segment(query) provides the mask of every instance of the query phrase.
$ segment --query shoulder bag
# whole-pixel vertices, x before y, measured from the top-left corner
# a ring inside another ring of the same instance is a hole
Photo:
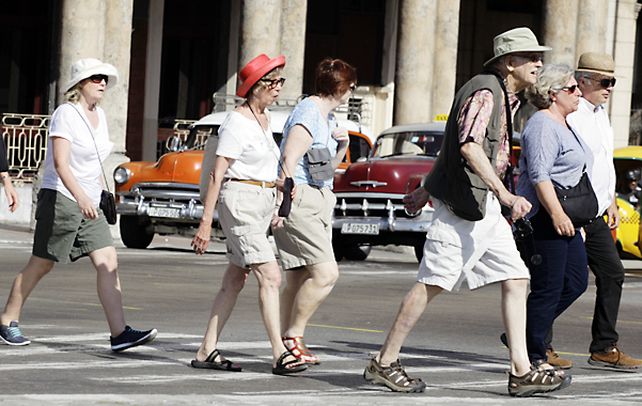
[[[572,220],[574,227],[582,227],[591,223],[597,216],[598,206],[598,202],[588,176],[585,165],[581,178],[575,186],[567,189],[555,187],[556,194],[565,213]]]
[[[82,120],[86,125],[92,138],[100,165],[104,181],[104,185],[107,190],[102,190],[99,206],[101,210],[102,210],[108,224],[113,225],[117,223],[117,213],[114,195],[109,188],[103,165],[92,129],[80,112],[72,104],[72,106],[80,116]]]

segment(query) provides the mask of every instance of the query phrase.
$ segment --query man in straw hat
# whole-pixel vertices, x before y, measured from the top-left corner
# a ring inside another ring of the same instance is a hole
[[[531,205],[526,199],[509,191],[502,180],[509,166],[512,117],[519,103],[516,93],[535,83],[538,69],[542,66],[543,52],[552,49],[540,45],[530,29],[522,27],[502,33],[494,38],[494,56],[483,65],[487,71],[474,77],[460,88],[456,94],[446,127],[441,153],[431,173],[424,179],[423,186],[404,197],[407,210],[414,212],[428,203],[429,193],[435,209],[432,223],[429,229],[416,282],[404,299],[380,353],[370,361],[364,372],[364,379],[401,392],[423,392],[426,385],[422,380],[408,376],[398,359],[402,344],[431,300],[443,291],[457,290],[464,279],[471,290],[496,282],[502,282],[502,312],[510,346],[510,371],[508,390],[512,396],[524,396],[561,389],[570,383],[571,378],[546,364],[536,367],[531,365],[527,354],[525,334],[527,287],[530,273],[522,260],[514,242],[510,226],[501,213],[501,205],[510,211],[512,219],[520,219],[530,211]]]
[[[576,72],[576,78],[582,94],[578,110],[567,117],[567,122],[590,148],[594,157],[593,165],[590,169],[591,183],[599,203],[599,213],[607,215],[607,223],[601,215],[585,228],[586,236],[585,244],[590,268],[594,274],[597,291],[592,326],[592,341],[589,348],[591,355],[588,360],[589,364],[600,368],[635,371],[642,365],[642,360],[633,358],[619,350],[617,345],[619,337],[616,326],[624,278],[624,270],[610,231],[618,226],[619,216],[615,198],[616,177],[613,162],[613,132],[604,105],[608,100],[616,83],[613,58],[608,54],[588,52],[580,56]]]

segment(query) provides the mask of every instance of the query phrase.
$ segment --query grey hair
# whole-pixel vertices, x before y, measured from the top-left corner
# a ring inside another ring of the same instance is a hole
[[[252,87],[248,92],[247,97],[248,99],[254,96],[256,92],[262,91],[269,86],[261,80],[264,79],[275,79],[280,76],[282,71],[282,67],[277,67],[272,70],[259,79]]]
[[[539,70],[536,83],[525,91],[525,95],[528,101],[536,107],[540,109],[545,109],[551,106],[552,103],[551,94],[556,94],[565,86],[574,75],[574,70],[567,65],[563,64],[546,64]]]

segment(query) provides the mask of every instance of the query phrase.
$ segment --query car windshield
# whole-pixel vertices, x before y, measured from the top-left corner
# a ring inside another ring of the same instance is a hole
[[[435,157],[438,155],[443,139],[443,133],[434,131],[407,131],[382,135],[377,140],[374,147],[372,156],[380,158],[403,155],[419,155]]]

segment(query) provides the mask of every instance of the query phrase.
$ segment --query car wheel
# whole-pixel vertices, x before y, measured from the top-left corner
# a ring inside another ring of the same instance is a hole
[[[148,247],[153,239],[154,235],[153,227],[149,219],[137,217],[138,216],[129,216],[121,215],[119,223],[121,238],[125,246],[129,248],[133,248],[144,249]]]
[[[419,263],[421,263],[423,256],[423,250],[425,241],[420,242],[422,243],[416,243],[418,244],[414,245],[414,250],[416,258]]]
[[[363,246],[353,245],[344,248],[344,257],[349,260],[357,261],[361,261],[365,260],[368,256],[371,250],[371,246],[367,245]]]

